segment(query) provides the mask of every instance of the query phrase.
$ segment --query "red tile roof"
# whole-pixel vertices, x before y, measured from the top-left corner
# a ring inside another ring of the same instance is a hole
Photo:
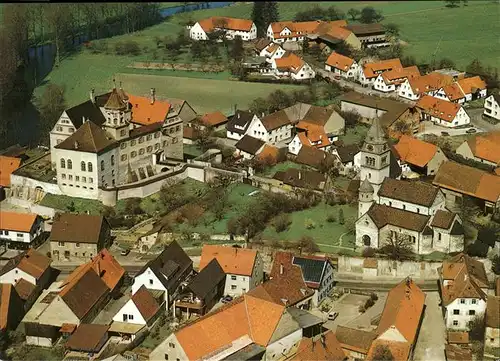
[[[251,276],[253,272],[254,266],[257,256],[257,251],[249,249],[225,246],[211,245],[203,245],[199,268],[201,270],[209,264],[212,259],[216,259],[226,274],[233,274],[238,275]]]
[[[451,84],[444,87],[443,86],[443,90],[447,96],[450,101],[453,101],[458,100],[464,98],[465,96],[461,88],[457,82]]]
[[[420,167],[424,167],[432,160],[436,153],[438,149],[436,145],[429,143],[407,135],[400,136],[400,138],[398,143],[394,146],[394,148],[398,154],[400,159],[405,162]]]
[[[381,75],[384,80],[386,84],[401,84],[405,79],[409,79],[421,76],[419,70],[417,66],[411,66],[404,68],[395,68],[391,70],[383,72]]]
[[[459,104],[444,100],[433,97],[432,96],[424,95],[419,100],[416,105],[419,108],[425,113],[442,120],[452,123],[461,107],[461,105]]]
[[[139,124],[143,125],[147,125],[155,123],[162,122],[166,119],[171,106],[168,102],[166,102],[155,99],[152,105],[150,97],[144,97],[132,95],[129,95],[129,103],[131,103],[132,111],[132,121]]]
[[[224,27],[226,29],[232,30],[247,31],[247,32],[251,30],[253,24],[252,20],[227,17],[214,16],[198,21],[200,25],[205,32],[211,32],[215,29]]]
[[[24,232],[29,232],[34,224],[37,218],[37,214],[27,213],[21,213],[0,211],[0,229],[4,230]]]
[[[131,298],[131,299],[136,306],[143,318],[147,322],[156,315],[160,307],[155,298],[151,294],[147,288],[143,284],[139,289]]]
[[[412,89],[414,94],[422,94],[430,91],[437,90],[445,86],[453,83],[453,79],[451,76],[443,74],[437,72],[433,72],[419,77],[408,79],[409,83]]]
[[[500,165],[500,131],[493,131],[495,132],[490,132],[485,135],[479,135],[467,141],[472,152],[475,157],[489,161]]]
[[[399,58],[391,59],[370,63],[365,63],[363,66],[363,71],[366,78],[370,78],[378,76],[379,72],[395,69],[402,69],[403,67]]]
[[[0,186],[5,187],[9,187],[10,185],[10,177],[11,173],[15,171],[19,167],[21,163],[21,159],[19,158],[10,157],[4,156],[0,156]]]
[[[348,57],[338,53],[334,52],[332,52],[328,58],[326,62],[326,64],[343,71],[347,71],[353,64],[355,60]]]
[[[204,114],[201,118],[200,116],[200,120],[204,125],[209,126],[217,126],[225,123],[229,120],[228,119],[222,112],[218,111],[213,111],[215,112]]]
[[[311,338],[303,337],[299,345],[297,352],[293,358],[290,359],[293,361],[343,361],[347,358],[341,346],[334,333],[330,330],[317,337]]]
[[[464,78],[457,81],[462,90],[465,94],[469,94],[474,93],[479,90],[483,90],[486,89],[486,83],[478,76],[473,76],[475,77]]]
[[[283,55],[283,57],[275,59],[276,66],[279,70],[284,71],[289,71],[294,73],[298,73],[305,63],[302,58],[301,58],[293,53],[289,52],[288,52]]]

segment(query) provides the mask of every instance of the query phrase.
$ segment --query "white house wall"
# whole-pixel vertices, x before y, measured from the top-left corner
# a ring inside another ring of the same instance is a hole
[[[450,329],[465,330],[469,329],[468,322],[471,321],[478,315],[484,314],[486,307],[486,302],[481,299],[477,299],[468,298],[464,299],[456,299],[446,307],[446,311],[445,316],[446,327]],[[469,315],[470,310],[474,311],[476,315]],[[457,315],[454,314],[454,310],[458,310],[459,314]],[[477,303],[473,304],[474,300]],[[464,303],[460,302],[463,300]]]
[[[36,278],[18,268],[15,268],[0,276],[0,283],[6,283],[14,285],[21,278],[32,284],[32,285],[36,285]]]
[[[249,276],[236,275],[232,274],[227,274],[226,279],[224,291],[224,295],[237,296],[241,295],[249,291],[251,286],[250,280]]]
[[[125,305],[121,308],[113,318],[113,321],[120,322],[135,324],[146,325],[146,321],[140,313],[132,299],[129,299]],[[124,316],[124,315],[126,316],[126,321]],[[129,317],[132,316],[132,318]]]
[[[284,355],[288,354],[293,347],[298,345],[302,338],[302,330],[300,327],[299,329],[288,335],[268,345],[266,348],[265,360],[273,361],[282,359]]]
[[[399,88],[398,92],[398,96],[411,100],[417,100],[421,97],[417,94],[414,94],[413,90],[407,78],[401,85]]]
[[[495,99],[493,95],[490,95],[489,97],[485,99],[484,106],[484,110],[483,114],[487,116],[491,117],[495,119],[500,120],[500,105]]]
[[[165,291],[164,299],[165,301],[165,307],[168,308],[169,301],[168,298],[168,292],[164,286],[153,272],[149,268],[139,275],[135,276],[132,286],[132,294],[134,294],[144,285],[148,289]]]
[[[207,35],[199,23],[198,22],[190,28],[190,38],[194,40],[208,40],[208,36]]]
[[[167,360],[167,354],[168,356],[168,360],[172,361],[177,360],[187,360],[189,359],[177,339],[173,333],[151,352],[149,356],[149,360],[152,361]]]

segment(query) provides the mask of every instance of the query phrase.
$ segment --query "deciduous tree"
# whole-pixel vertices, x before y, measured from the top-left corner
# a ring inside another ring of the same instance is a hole
[[[360,16],[361,12],[361,11],[355,8],[350,8],[347,13],[351,18],[354,22]]]
[[[377,345],[374,351],[372,360],[375,361],[393,361],[395,360],[390,350],[387,346],[383,345]]]
[[[381,13],[370,6],[366,7],[364,7],[361,11],[360,18],[360,22],[367,24],[371,23],[380,22],[383,18],[383,17]]]
[[[397,233],[392,236],[388,235],[386,239],[386,243],[384,245],[380,250],[385,254],[391,259],[401,261],[410,258],[413,252],[413,246],[410,241],[410,236],[405,234]]]
[[[37,99],[37,107],[40,114],[42,140],[47,142],[48,135],[58,119],[66,107],[65,100],[65,87],[52,83],[47,85],[40,99]]]

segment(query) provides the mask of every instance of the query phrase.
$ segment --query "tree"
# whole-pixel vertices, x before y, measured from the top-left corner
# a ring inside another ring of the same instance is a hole
[[[468,0],[462,0],[462,1],[464,7],[468,5]]]
[[[346,16],[344,12],[334,6],[330,6],[326,11],[326,19],[329,20],[338,20],[345,19]]]
[[[484,339],[485,325],[485,319],[484,314],[480,315],[476,315],[471,322],[469,329],[470,329],[469,334],[470,339],[474,341],[483,341]]]
[[[398,25],[394,23],[389,23],[385,25],[384,24],[385,31],[393,37],[395,38],[399,36],[399,32],[400,30],[399,25]]]
[[[338,220],[339,224],[343,225],[345,222],[343,210],[342,208],[339,208],[338,215]]]
[[[49,133],[66,107],[64,92],[65,92],[65,88],[59,85],[50,83],[52,84],[47,85],[40,99],[37,99],[37,107],[40,114],[42,140],[46,142]]]
[[[274,222],[274,226],[277,233],[279,233],[287,230],[290,224],[292,223],[289,215],[285,213],[283,213],[275,217]]]
[[[372,360],[375,361],[393,361],[395,360],[389,348],[385,345],[377,345],[374,351]]]
[[[354,50],[348,43],[343,40],[336,44],[335,47],[335,52],[348,57],[352,57]]]
[[[410,236],[405,234],[397,233],[393,236],[389,235],[387,236],[385,245],[381,248],[381,252],[387,255],[391,259],[401,261],[409,258],[413,253],[413,247],[410,241]]]
[[[257,29],[257,37],[261,38],[265,36],[266,32],[266,20],[264,12],[264,7],[266,6],[266,2],[256,1],[253,3],[252,14],[252,19]]]
[[[269,108],[270,112],[272,112],[288,107],[292,105],[292,102],[290,96],[284,91],[280,89],[279,89],[269,94],[268,99]]]
[[[65,42],[64,41],[66,37],[70,32],[70,28],[72,21],[72,13],[69,4],[52,4],[45,8],[46,12],[46,19],[52,31],[54,37],[53,40],[56,47],[56,58],[55,65],[59,67],[61,51],[63,51]]]
[[[369,6],[368,7],[364,7],[361,11],[360,18],[360,22],[366,24],[378,22],[382,20],[382,14],[373,8],[373,7]]]
[[[394,125],[394,129],[395,131],[400,133],[403,134],[411,135],[411,128],[409,123],[408,123],[403,119],[399,119]]]
[[[265,2],[264,12],[265,16],[265,22],[266,26],[265,29],[267,29],[267,26],[272,23],[275,22],[279,21],[279,16],[278,3],[275,1],[267,1],[269,2]]]
[[[351,18],[354,22],[359,17],[361,13],[360,10],[354,8],[350,8],[347,12],[347,13]]]
[[[240,36],[236,36],[233,42],[233,44],[231,50],[231,57],[236,61],[242,61],[244,56],[244,51],[243,42]]]
[[[447,7],[451,8],[458,7],[460,2],[460,0],[445,0],[446,6]]]
[[[306,236],[302,236],[297,243],[297,247],[299,248],[301,252],[304,251],[307,253],[314,253],[319,252],[319,248],[315,242],[314,241],[312,237]]]
[[[500,275],[500,256],[497,254],[495,254],[492,259],[492,268],[491,266],[492,272],[496,275]]]
[[[360,114],[355,111],[341,111],[340,114],[344,119],[346,128],[350,128],[354,127],[360,122],[361,118]]]
[[[455,64],[454,61],[448,58],[442,58],[439,63],[439,68],[455,68]]]

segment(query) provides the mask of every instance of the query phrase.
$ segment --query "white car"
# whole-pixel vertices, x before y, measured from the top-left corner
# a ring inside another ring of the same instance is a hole
[[[339,313],[337,312],[330,312],[328,315],[328,320],[333,321],[338,317]]]

